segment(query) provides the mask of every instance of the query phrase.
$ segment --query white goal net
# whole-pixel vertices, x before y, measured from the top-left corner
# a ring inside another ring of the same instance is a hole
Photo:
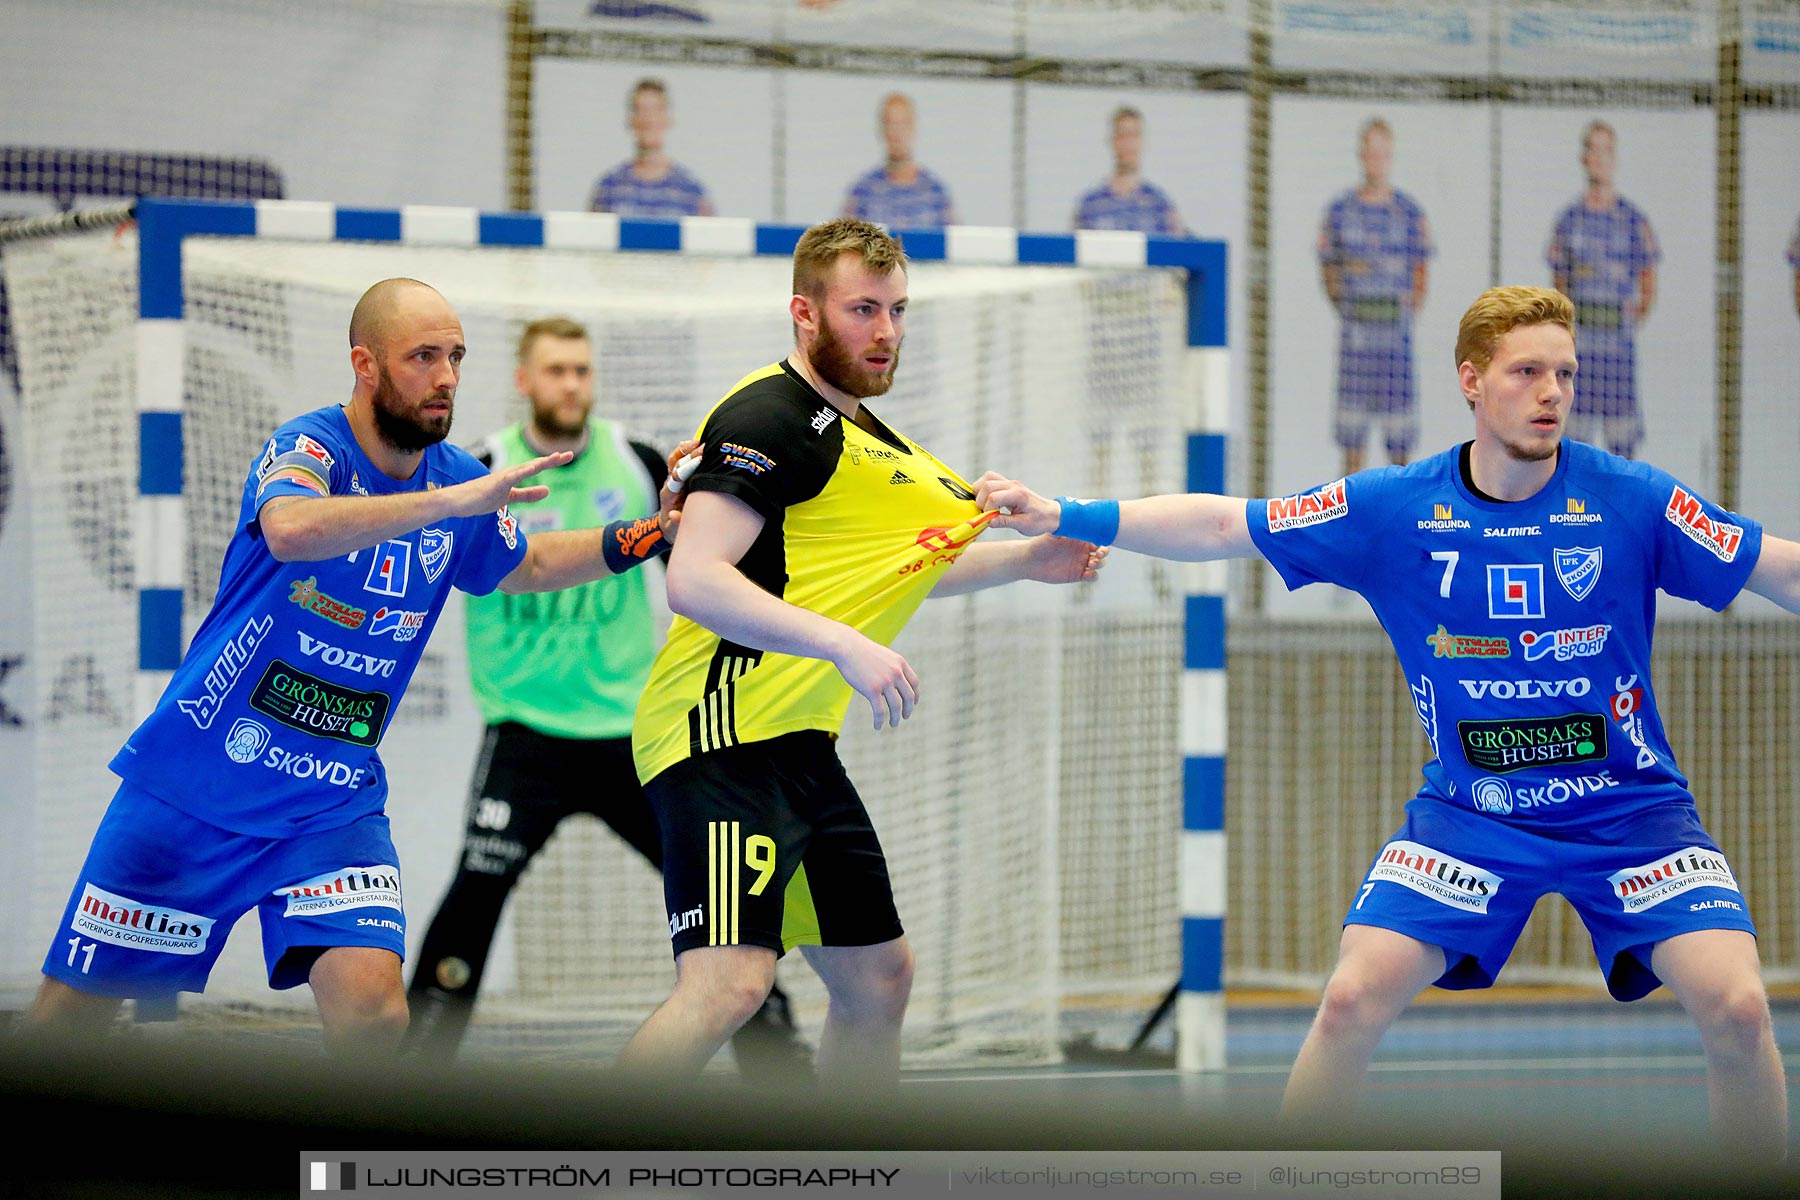
[[[1077,589],[1024,585],[925,605],[897,644],[924,678],[926,701],[903,729],[874,736],[853,707],[842,751],[880,830],[919,967],[905,1043],[909,1062],[1044,1061],[1089,1013],[1136,1019],[1178,975],[1180,584],[1163,566],[1115,560],[1099,585]],[[451,440],[467,445],[524,413],[512,385],[512,348],[525,321],[565,313],[591,330],[599,413],[665,450],[690,431],[735,380],[790,348],[788,259],[198,238],[187,241],[184,504],[188,547],[184,610],[188,635],[210,605],[245,474],[278,422],[350,395],[346,327],[356,297],[379,278],[408,275],[436,285],[460,313],[469,347]],[[39,649],[36,743],[10,828],[29,843],[30,877],[8,904],[28,932],[5,967],[9,986],[31,985],[92,832],[116,783],[104,766],[132,726],[137,610],[132,591],[137,448],[135,405],[136,237],[129,233],[63,237],[9,246],[3,259],[16,333],[33,496],[32,578],[15,582],[17,601],[31,600]],[[997,468],[1052,494],[1133,495],[1181,489],[1184,290],[1172,271],[915,264],[906,361],[879,414],[970,477]],[[658,878],[602,825],[581,817],[567,822],[513,895],[468,1046],[515,1053],[552,1035],[605,1055],[665,996],[673,979]],[[470,694],[459,606],[448,609],[381,749],[393,780],[389,808],[404,869],[410,943],[415,949],[454,865],[480,725]],[[183,998],[189,1013],[237,1005],[293,1015],[310,1007],[306,994],[267,991],[253,921],[239,926],[205,996]],[[797,956],[780,969],[808,1035],[818,1032],[823,993]]]

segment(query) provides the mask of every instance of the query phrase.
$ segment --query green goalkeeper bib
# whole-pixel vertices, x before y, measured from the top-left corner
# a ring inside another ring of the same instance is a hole
[[[648,565],[625,573],[556,592],[469,597],[466,610],[469,660],[474,694],[488,724],[515,720],[545,734],[574,738],[616,738],[630,735],[634,711],[658,647],[657,625],[649,590]],[[622,432],[609,421],[592,420],[588,445],[570,464],[538,474],[528,483],[547,485],[551,492],[544,501],[510,506],[526,537],[550,531],[589,528],[654,514],[659,482],[652,481]],[[485,444],[493,471],[537,456],[516,424],[494,435]]]

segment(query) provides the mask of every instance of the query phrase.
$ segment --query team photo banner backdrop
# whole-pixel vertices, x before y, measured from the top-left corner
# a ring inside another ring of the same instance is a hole
[[[1800,475],[1793,467],[1800,459],[1800,423],[1795,416],[1800,400],[1800,145],[1791,120],[1783,115],[1751,112],[1743,117],[1742,193],[1744,198],[1742,234],[1743,332],[1740,360],[1743,402],[1742,415],[1740,503],[1744,511],[1763,519],[1770,534],[1800,539]]]
[[[657,102],[638,88],[647,81],[661,85],[666,127],[661,134],[662,151],[695,182],[714,213],[772,221],[778,217],[775,114],[778,110],[775,72],[761,68],[544,58],[534,70],[533,128],[538,206],[549,210],[578,211],[589,209],[600,179],[629,165],[639,145],[632,118],[633,107]]]
[[[1350,444],[1361,449],[1363,467],[1388,464],[1390,440],[1399,443],[1408,461],[1428,456],[1470,437],[1470,422],[1452,363],[1457,324],[1466,305],[1488,285],[1490,227],[1486,108],[1474,105],[1373,103],[1304,97],[1276,98],[1271,173],[1270,492],[1284,495],[1344,476]],[[1391,202],[1360,210],[1353,198],[1364,177],[1358,150],[1371,122],[1385,122],[1391,145]],[[1333,602],[1332,588],[1308,588],[1291,594],[1276,586],[1268,596],[1272,612],[1326,611]],[[1343,301],[1335,305],[1326,291],[1321,244],[1338,246]],[[1410,313],[1415,265],[1424,270],[1424,304]]]
[[[1627,234],[1624,216],[1603,224],[1587,220],[1568,237],[1572,299],[1595,302],[1596,322],[1578,326],[1577,353],[1583,364],[1577,379],[1574,436],[1601,441],[1580,417],[1590,410],[1634,395],[1643,430],[1633,456],[1656,464],[1708,494],[1719,494],[1719,472],[1714,389],[1716,371],[1714,117],[1706,110],[1508,108],[1501,116],[1501,275],[1506,281],[1551,286],[1555,277],[1549,260],[1560,223],[1564,230],[1582,204],[1586,183],[1582,161],[1584,133],[1600,120],[1614,131],[1615,185],[1618,195],[1642,220]],[[1620,311],[1609,302],[1602,279],[1640,272],[1646,264],[1653,271],[1655,296],[1647,314],[1634,319],[1629,296]]]

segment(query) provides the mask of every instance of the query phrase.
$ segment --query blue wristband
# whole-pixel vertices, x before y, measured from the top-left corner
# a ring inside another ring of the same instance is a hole
[[[1060,522],[1055,531],[1056,535],[1104,546],[1112,544],[1117,537],[1120,519],[1120,505],[1118,500],[1093,500],[1065,497],[1058,497],[1061,508]]]
[[[617,521],[609,523],[603,530],[603,557],[612,575],[619,575],[668,550],[670,544],[663,535],[658,518],[653,516],[631,521]]]

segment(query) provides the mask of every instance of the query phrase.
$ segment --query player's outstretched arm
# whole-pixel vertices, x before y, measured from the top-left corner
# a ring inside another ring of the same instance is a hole
[[[1148,555],[1182,561],[1202,561],[1259,555],[1248,529],[1245,499],[1206,493],[1164,495],[1119,502],[1116,534],[1109,539],[1113,546]],[[994,518],[992,524],[1031,535],[1054,533],[1086,538],[1088,513],[1065,513],[1062,502],[1038,495],[1023,484],[991,472],[977,480],[976,501],[986,510],[1006,509]],[[1098,540],[1106,543],[1108,530],[1098,530]]]
[[[716,492],[701,492],[688,498],[678,551],[671,556],[667,580],[667,597],[671,610],[735,643],[777,653],[815,658],[833,663],[850,686],[870,704],[876,730],[911,716],[919,691],[919,679],[902,656],[848,626],[782,600],[751,581],[736,566],[761,532],[764,518],[738,497]]]
[[[529,538],[524,558],[497,586],[508,594],[561,590],[611,575],[622,574],[666,552],[676,535],[682,486],[699,462],[699,443],[689,439],[668,456],[669,473],[660,492],[659,514],[633,520],[612,522],[602,527],[541,533]]]
[[[1103,567],[1109,550],[1089,542],[1050,536],[994,542],[978,542],[967,547],[959,559],[941,576],[928,596],[933,599],[961,595],[1013,582],[1032,581],[1056,584],[1092,582]]]
[[[1745,588],[1770,600],[1791,612],[1800,614],[1800,543],[1764,534],[1758,562],[1745,584]]]
[[[534,459],[449,487],[394,495],[310,497],[276,496],[261,506],[257,518],[270,553],[281,562],[320,561],[361,550],[406,535],[444,518],[474,516],[494,512],[506,504],[541,500],[549,494],[544,486],[520,487],[520,483],[544,470],[570,462],[572,454],[563,452]]]

